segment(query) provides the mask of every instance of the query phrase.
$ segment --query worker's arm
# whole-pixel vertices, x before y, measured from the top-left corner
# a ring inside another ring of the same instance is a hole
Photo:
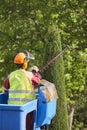
[[[35,87],[40,84],[40,82],[42,78],[40,74],[35,71],[34,72],[32,71],[33,72],[27,71],[25,71],[26,75],[29,77],[32,82],[33,87]]]
[[[8,92],[10,87],[9,80],[9,76],[5,79],[4,84],[4,92]]]

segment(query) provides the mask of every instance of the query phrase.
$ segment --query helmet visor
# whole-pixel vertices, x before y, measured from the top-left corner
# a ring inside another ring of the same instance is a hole
[[[34,61],[35,58],[32,54],[28,52],[28,57],[29,59],[33,59]]]
[[[27,60],[32,59],[34,60],[35,58],[33,55],[26,50],[21,51],[27,55]]]

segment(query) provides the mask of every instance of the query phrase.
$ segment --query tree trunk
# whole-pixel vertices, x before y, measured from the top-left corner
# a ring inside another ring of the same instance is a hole
[[[69,119],[69,130],[72,130],[73,116],[74,116],[75,106],[70,106]]]

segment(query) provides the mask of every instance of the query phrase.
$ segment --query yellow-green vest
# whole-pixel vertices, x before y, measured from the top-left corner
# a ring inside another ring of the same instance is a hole
[[[26,75],[25,70],[21,69],[17,70],[11,73],[10,76],[9,80],[10,82],[9,98],[8,103],[11,104],[17,104],[21,105],[26,103],[30,101],[31,100],[35,99],[36,97],[32,87],[32,82],[28,76]]]

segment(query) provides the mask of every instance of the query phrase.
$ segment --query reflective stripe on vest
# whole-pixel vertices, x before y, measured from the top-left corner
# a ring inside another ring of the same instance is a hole
[[[23,98],[9,98],[8,102],[9,101],[16,101],[20,102],[18,101],[22,102],[22,101],[26,103],[30,101],[31,101],[31,100]]]
[[[30,77],[27,77],[24,71],[25,70],[20,69],[18,70],[17,70],[11,73],[10,76],[10,85],[9,98],[9,102],[7,103],[14,104],[24,104],[29,101],[33,99],[35,99],[35,97],[36,97],[32,87],[32,83],[30,79],[28,78]]]
[[[34,91],[26,90],[9,90],[9,93],[11,93],[15,94],[20,93],[21,94],[22,93],[33,94],[35,97],[35,92]],[[26,103],[32,100],[28,99],[29,98],[9,98],[8,102],[9,101],[20,101],[21,102],[22,101]]]
[[[26,93],[31,94],[35,94],[35,91],[25,90],[9,90],[9,93]]]

